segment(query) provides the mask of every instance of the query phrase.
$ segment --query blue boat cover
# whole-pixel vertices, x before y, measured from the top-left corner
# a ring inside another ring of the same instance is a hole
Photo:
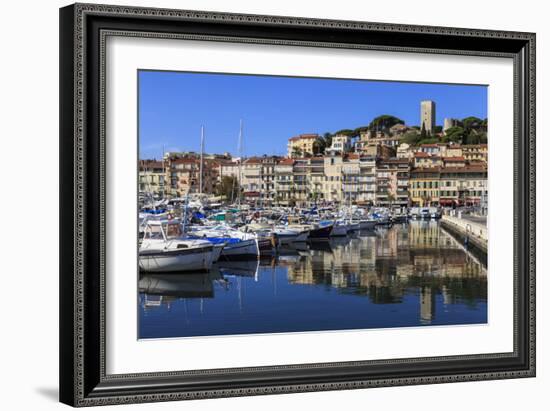
[[[241,242],[241,240],[237,238],[225,237],[204,237],[194,236],[190,236],[187,238],[194,239],[198,239],[207,240],[213,244],[221,244],[225,243],[229,244],[233,244]]]

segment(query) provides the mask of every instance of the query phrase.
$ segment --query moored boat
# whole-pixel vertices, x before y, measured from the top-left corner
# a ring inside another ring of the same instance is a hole
[[[254,238],[243,240],[238,238],[226,237],[202,237],[201,239],[209,242],[213,245],[222,244],[224,245],[220,256],[220,260],[234,258],[257,258],[259,254],[258,241]]]
[[[333,226],[333,228],[331,232],[330,237],[337,237],[346,236],[348,232],[347,226],[343,223],[339,222],[335,222]]]
[[[206,271],[210,269],[212,265],[214,256],[214,247],[210,242],[197,239],[189,239],[182,237],[181,225],[176,221],[167,221],[157,220],[147,222],[144,233],[144,237],[141,243],[139,251],[139,266],[142,271],[147,272],[173,272]]]
[[[312,241],[321,240],[328,240],[332,231],[333,227],[333,224],[329,224],[331,225],[322,226],[315,228],[311,229],[309,233],[309,240],[314,240]]]
[[[364,220],[360,220],[359,225],[360,223],[360,230],[373,230],[375,227],[377,223],[377,221],[376,220],[366,219],[368,220],[362,219]]]

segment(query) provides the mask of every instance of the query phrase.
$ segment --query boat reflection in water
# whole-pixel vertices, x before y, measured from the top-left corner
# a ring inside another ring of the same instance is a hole
[[[140,301],[140,338],[152,338],[354,329],[433,325],[482,324],[487,322],[487,283],[486,256],[473,255],[434,221],[415,221],[405,224],[340,238],[336,237],[322,243],[300,244],[297,248],[290,245],[280,249],[276,257],[267,259],[215,263],[210,273],[182,274],[142,274],[139,281]]]

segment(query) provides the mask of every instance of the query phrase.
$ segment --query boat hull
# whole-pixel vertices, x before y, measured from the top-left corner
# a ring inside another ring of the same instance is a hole
[[[258,238],[257,243],[258,241],[258,248],[260,255],[271,255],[273,251],[273,240],[270,238],[265,237],[267,238]]]
[[[213,253],[212,260],[213,262],[217,262],[218,261],[225,246],[225,244],[215,244],[213,248]]]
[[[374,220],[371,220],[367,221],[361,221],[360,224],[360,229],[363,230],[370,230],[374,229],[376,225],[376,221]]]
[[[294,238],[294,242],[306,242],[309,237],[309,231],[304,231],[300,233],[299,233],[295,239]]]
[[[245,240],[233,243],[226,244],[221,254],[221,258],[255,258],[259,255],[258,242],[254,239],[249,240]]]
[[[399,216],[392,217],[392,222],[397,224],[406,223],[407,223],[408,219],[408,217],[403,215]]]
[[[347,227],[348,226],[342,225],[334,225],[330,235],[330,237],[339,237],[346,236],[348,232]]]
[[[332,231],[333,227],[333,225],[329,225],[329,226],[320,227],[313,229],[309,232],[309,240],[328,240]]]
[[[291,243],[295,241],[297,237],[297,234],[282,234],[274,233],[274,235],[276,239],[277,244],[282,245],[286,245]]]
[[[213,262],[213,246],[202,247],[187,249],[153,250],[144,250],[139,252],[139,262],[140,270],[144,272],[158,273],[167,272],[197,272],[210,270]]]

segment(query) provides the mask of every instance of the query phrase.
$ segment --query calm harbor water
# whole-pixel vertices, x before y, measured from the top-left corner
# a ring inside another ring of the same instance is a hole
[[[478,324],[487,322],[487,271],[483,260],[467,251],[435,221],[414,221],[409,223],[319,244],[302,244],[282,250],[278,257],[251,261],[219,262],[210,273],[184,274],[141,274],[139,281],[139,338],[156,338],[265,333],[378,328],[437,325]]]

